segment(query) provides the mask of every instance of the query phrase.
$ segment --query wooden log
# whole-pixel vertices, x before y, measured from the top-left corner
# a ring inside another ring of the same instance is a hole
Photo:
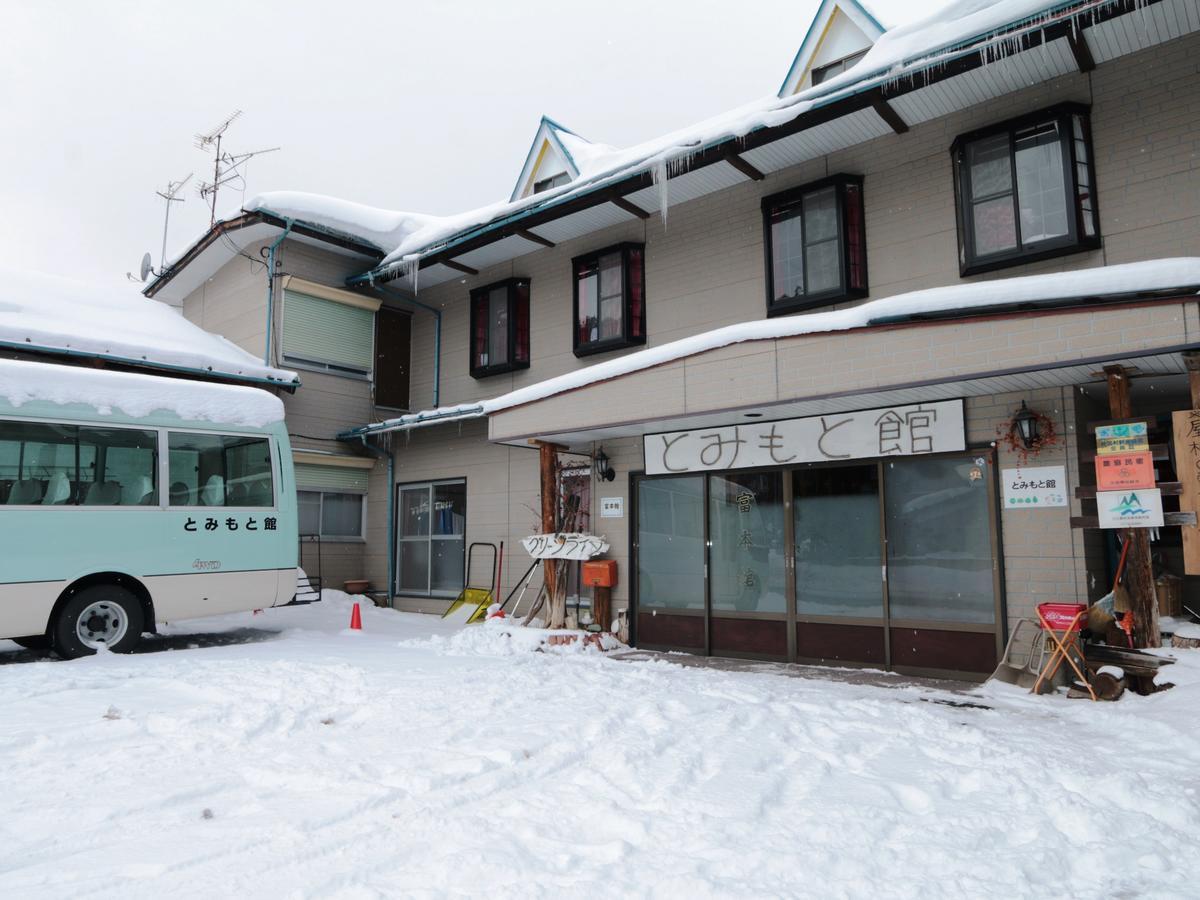
[[[1171,646],[1174,648],[1200,648],[1200,638],[1192,638],[1182,637],[1178,635],[1172,635],[1171,640]]]
[[[1127,683],[1124,676],[1119,677],[1107,672],[1102,672],[1094,675],[1092,682],[1092,688],[1099,700],[1115,701],[1124,693]]]
[[[611,588],[598,586],[593,588],[593,621],[601,627],[603,631],[609,631],[612,625],[611,606]]]

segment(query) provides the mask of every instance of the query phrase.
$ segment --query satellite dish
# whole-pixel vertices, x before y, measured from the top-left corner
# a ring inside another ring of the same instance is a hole
[[[145,282],[152,271],[152,262],[150,253],[148,252],[143,255],[140,267],[140,276],[142,281]]]

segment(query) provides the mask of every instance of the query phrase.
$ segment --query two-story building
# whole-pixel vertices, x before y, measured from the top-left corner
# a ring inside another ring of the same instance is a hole
[[[1086,599],[1106,592],[1114,559],[1106,533],[1071,528],[1071,517],[1091,515],[1088,423],[1110,418],[1109,381],[1130,381],[1137,414],[1153,419],[1190,406],[1187,355],[1200,348],[1200,109],[1200,11],[1192,0],[955,1],[933,19],[887,31],[855,0],[825,0],[777,94],[641,146],[615,150],[543,118],[509,200],[450,218],[386,212],[301,193],[265,194],[203,237],[146,293],[181,304],[187,317],[305,375],[287,410],[314,524],[344,542],[344,577],[366,576],[401,609],[440,612],[462,586],[466,544],[518,540],[539,530],[539,445],[563,448],[562,492],[579,496],[591,530],[607,537],[620,568],[614,605],[629,609],[635,644],[697,652],[981,675],[994,667],[1011,620],[1045,599]],[[1159,570],[1179,572],[1179,530],[1164,530],[1155,546]],[[1030,451],[1018,439],[1031,418],[1041,430]],[[505,591],[525,568],[515,562],[505,567]]]

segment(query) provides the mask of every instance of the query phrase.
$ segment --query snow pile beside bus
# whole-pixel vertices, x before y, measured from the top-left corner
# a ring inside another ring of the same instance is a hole
[[[284,417],[283,403],[275,396],[258,388],[206,383],[180,379],[14,360],[0,360],[0,397],[16,408],[35,400],[63,405],[78,404],[88,406],[105,415],[118,414],[138,418],[157,412],[175,413],[181,420],[258,427],[282,421]]]

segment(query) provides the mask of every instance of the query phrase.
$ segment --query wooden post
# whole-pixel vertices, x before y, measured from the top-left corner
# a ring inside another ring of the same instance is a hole
[[[544,534],[555,534],[559,529],[558,515],[559,503],[558,491],[559,485],[558,453],[562,448],[550,443],[539,442],[539,455],[541,498],[541,526]],[[557,582],[559,563],[555,560],[544,560],[544,588],[546,595],[548,616],[547,627],[552,628],[565,628],[565,596]]]
[[[611,587],[595,586],[593,590],[593,621],[601,626],[603,631],[609,631],[612,625],[611,610]]]
[[[1129,545],[1123,579],[1123,583],[1130,596],[1134,619],[1133,634],[1135,647],[1161,647],[1156,593],[1150,557],[1148,534],[1145,529],[1124,529],[1123,533]],[[1113,419],[1127,419],[1133,416],[1128,372],[1123,366],[1105,366],[1104,371],[1107,379],[1110,413]]]

